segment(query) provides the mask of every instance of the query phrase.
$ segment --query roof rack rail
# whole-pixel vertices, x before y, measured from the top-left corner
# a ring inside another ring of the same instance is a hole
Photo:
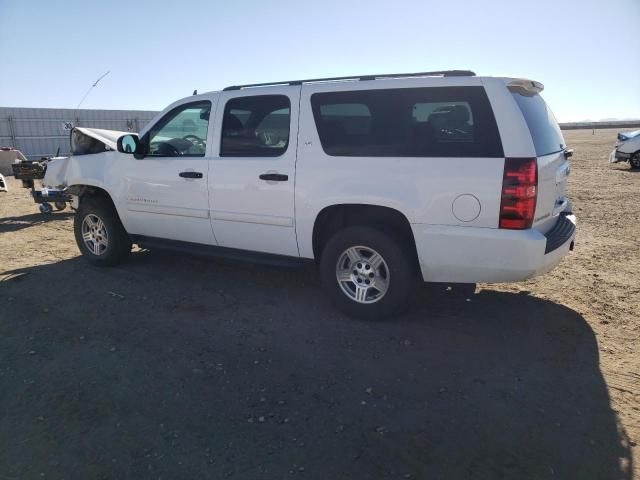
[[[330,82],[337,81],[364,81],[388,78],[406,78],[415,77],[438,76],[450,77],[457,76],[475,76],[474,71],[464,70],[445,70],[443,71],[438,71],[411,73],[383,74],[379,75],[370,75],[334,77],[300,80],[271,82],[230,86],[223,89],[223,91],[238,90],[246,88],[285,85],[300,85],[308,83]]]

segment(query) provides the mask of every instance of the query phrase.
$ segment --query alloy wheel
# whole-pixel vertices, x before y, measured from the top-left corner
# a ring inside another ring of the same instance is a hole
[[[389,289],[390,281],[390,272],[386,262],[380,254],[371,248],[364,246],[353,246],[344,251],[339,257],[336,267],[336,278],[344,294],[356,303],[369,304],[374,303],[382,299]]]
[[[92,213],[85,216],[82,223],[82,237],[85,245],[91,253],[97,256],[104,254],[108,247],[108,233],[104,221],[94,214]]]

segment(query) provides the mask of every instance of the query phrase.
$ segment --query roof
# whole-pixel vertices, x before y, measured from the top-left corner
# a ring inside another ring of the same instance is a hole
[[[300,80],[292,80],[230,86],[223,89],[223,91],[236,90],[259,87],[289,85],[299,85],[311,83],[317,83],[343,81],[367,81],[388,78],[405,78],[422,77],[437,76],[448,77],[475,76],[474,72],[467,70],[444,70],[442,71],[437,71],[410,73],[382,74],[376,75],[360,75],[337,77],[331,77]]]

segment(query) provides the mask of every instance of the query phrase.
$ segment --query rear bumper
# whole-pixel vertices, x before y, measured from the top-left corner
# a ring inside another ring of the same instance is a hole
[[[553,269],[573,247],[576,233],[576,218],[571,214],[563,213],[560,217],[557,225],[545,235],[535,230],[511,230],[450,226],[436,226],[420,224],[412,224],[421,269],[424,281],[465,283],[486,282],[491,283],[521,281],[547,272]]]
[[[545,248],[545,255],[549,254],[562,246],[569,241],[575,238],[576,224],[576,217],[571,213],[565,212],[560,215],[560,217],[553,228],[545,234],[547,240]]]

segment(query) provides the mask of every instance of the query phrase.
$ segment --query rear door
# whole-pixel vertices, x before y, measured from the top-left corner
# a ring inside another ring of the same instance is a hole
[[[543,98],[537,93],[532,93],[516,88],[509,88],[522,114],[529,129],[536,153],[538,168],[538,195],[534,223],[534,227],[544,233],[550,229],[555,223],[559,214],[568,207],[568,200],[565,195],[566,184],[570,169],[564,153],[566,146],[563,136],[555,117]]]
[[[216,124],[216,142],[217,152],[211,160],[209,181],[211,220],[219,246],[283,255],[298,256],[295,225],[294,204],[294,193],[300,87],[283,86],[248,90],[235,90],[223,92],[220,98]]]

